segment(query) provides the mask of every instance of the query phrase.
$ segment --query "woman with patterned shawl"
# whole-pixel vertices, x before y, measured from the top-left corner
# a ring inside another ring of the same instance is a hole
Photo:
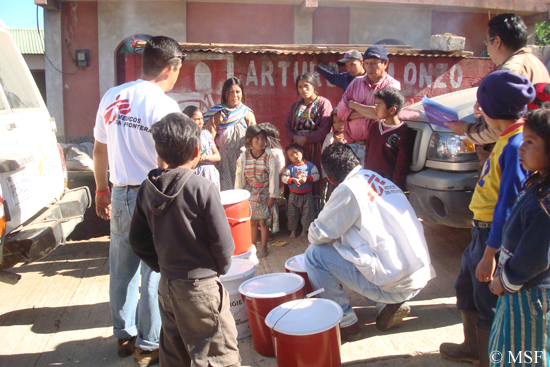
[[[304,158],[314,164],[320,171],[321,167],[321,146],[326,136],[330,131],[332,125],[330,118],[332,110],[331,102],[327,99],[317,95],[316,89],[317,85],[314,74],[309,73],[303,73],[298,76],[296,80],[296,87],[301,99],[296,102],[291,106],[286,123],[286,131],[287,137],[290,141],[299,145],[304,149]],[[321,187],[320,181],[313,184],[313,195],[321,195]]]
[[[234,189],[235,181],[237,159],[241,153],[241,149],[244,145],[244,139],[247,127],[256,124],[255,117],[252,110],[245,105],[245,96],[243,86],[241,82],[238,78],[233,77],[229,79],[224,83],[221,95],[222,103],[211,107],[204,115],[205,127],[212,135],[218,148],[221,158],[218,167],[220,175],[220,187],[221,191]]]

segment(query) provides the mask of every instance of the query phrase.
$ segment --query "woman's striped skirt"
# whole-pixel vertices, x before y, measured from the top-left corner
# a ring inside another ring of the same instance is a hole
[[[495,316],[492,326],[489,343],[489,355],[491,366],[549,366],[550,360],[548,339],[549,323],[549,298],[550,290],[539,288],[527,288],[512,294],[507,294],[499,299]]]

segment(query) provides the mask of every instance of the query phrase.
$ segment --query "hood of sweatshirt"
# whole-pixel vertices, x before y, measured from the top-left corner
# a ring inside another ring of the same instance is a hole
[[[149,172],[146,182],[145,200],[150,204],[152,210],[155,215],[160,215],[164,214],[183,188],[189,177],[194,174],[193,170],[185,168],[165,169],[158,168]]]

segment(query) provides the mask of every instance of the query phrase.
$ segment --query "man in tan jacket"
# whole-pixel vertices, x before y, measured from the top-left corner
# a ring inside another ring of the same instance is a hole
[[[486,39],[487,51],[492,61],[498,66],[497,70],[508,70],[527,77],[533,85],[542,82],[550,82],[550,77],[548,71],[542,62],[534,55],[529,47],[525,47],[527,43],[527,28],[521,18],[514,14],[502,14],[494,17],[488,22],[488,29]],[[477,153],[480,159],[480,169],[482,168],[501,132],[491,128],[480,117],[480,121],[472,124],[460,121],[455,123],[447,123],[446,126],[457,134],[465,136],[476,145]],[[477,117],[481,116],[477,103],[473,110]]]

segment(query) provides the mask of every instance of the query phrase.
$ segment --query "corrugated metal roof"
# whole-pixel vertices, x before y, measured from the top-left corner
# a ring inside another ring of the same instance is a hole
[[[27,28],[11,28],[10,31],[13,38],[15,42],[19,48],[22,54],[44,54],[44,33],[43,29],[40,29],[40,35],[37,29]]]
[[[308,54],[342,54],[351,49],[356,49],[362,53],[371,45],[343,44],[329,45],[307,44],[282,44],[268,45],[246,44],[228,44],[214,43],[210,44],[194,43],[180,43],[180,45],[185,52],[198,52],[260,54],[268,53],[285,55]],[[428,57],[455,57],[460,58],[473,56],[473,52],[467,51],[459,51],[447,52],[435,50],[426,50],[414,49],[409,45],[384,45],[387,49],[389,55],[407,56]],[[136,47],[143,47],[146,42],[137,42]]]

